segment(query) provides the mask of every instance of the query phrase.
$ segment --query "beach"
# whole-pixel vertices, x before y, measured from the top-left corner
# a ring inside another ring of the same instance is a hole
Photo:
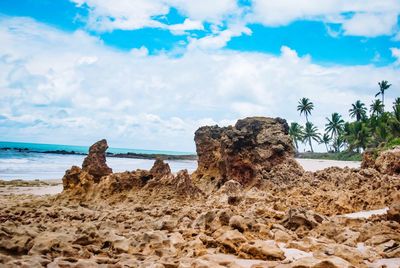
[[[201,127],[195,134],[197,161],[159,159],[154,160],[107,157],[108,142],[104,139],[92,144],[85,156],[29,153],[29,157],[2,158],[2,170],[7,170],[8,180],[0,180],[0,231],[0,263],[10,267],[19,266],[36,267],[97,267],[102,266],[125,267],[213,267],[240,268],[273,267],[277,268],[322,267],[343,268],[362,267],[368,268],[385,266],[395,268],[400,259],[399,234],[400,207],[397,203],[399,182],[397,160],[400,155],[400,148],[383,152],[375,160],[369,159],[362,162],[347,162],[324,160],[294,159],[295,151],[291,140],[285,132],[285,122],[280,119],[254,117],[242,119],[233,128]],[[32,170],[38,178],[45,174],[59,177],[49,180],[27,179]],[[13,176],[21,176],[26,178],[12,181]],[[41,172],[52,166],[51,172]],[[71,165],[62,172],[65,164]]]
[[[17,181],[8,185],[0,186],[0,195],[9,194],[29,194],[36,195],[57,194],[62,191],[62,183],[61,179],[68,167],[75,165],[80,165],[85,156],[69,155],[39,154],[31,153],[26,158],[0,159],[0,180],[10,181],[17,180],[27,181],[32,183],[23,186]],[[142,169],[149,170],[152,166],[155,160],[145,159],[107,158],[107,164],[116,172],[121,172],[138,169]],[[307,159],[296,159],[305,170],[312,172],[330,167],[342,167],[360,168],[360,162],[354,161],[341,161],[329,160]],[[171,160],[166,162],[170,165],[172,172],[176,172],[183,169],[187,169],[191,173],[197,169],[197,161],[189,160]],[[35,183],[34,180],[41,180],[44,184]]]

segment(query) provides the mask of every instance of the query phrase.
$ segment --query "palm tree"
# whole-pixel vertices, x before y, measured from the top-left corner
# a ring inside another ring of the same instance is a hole
[[[308,122],[308,115],[311,115],[311,111],[314,109],[314,105],[308,98],[304,98],[303,96],[303,98],[299,100],[297,108],[298,111],[300,111],[300,115],[304,113],[306,118],[306,122]]]
[[[326,147],[327,152],[329,152],[329,150],[328,146],[332,139],[331,138],[328,133],[326,133],[322,136],[321,141],[321,143],[324,143]]]
[[[400,97],[397,97],[393,103],[394,106],[396,106],[400,105]]]
[[[311,152],[315,152],[313,150],[312,144],[312,140],[317,141],[315,142],[320,142],[320,135],[316,126],[312,125],[314,124],[310,122],[306,122],[306,123],[303,136],[303,140],[304,142],[308,141],[309,144],[311,149]]]
[[[360,121],[360,120],[365,118],[366,116],[367,108],[366,108],[364,103],[363,103],[359,100],[357,100],[353,105],[352,103],[352,107],[349,111],[350,115],[352,118],[356,117],[356,121]]]
[[[292,122],[289,128],[289,134],[291,137],[295,145],[296,149],[297,152],[298,150],[298,141],[302,140],[303,134],[303,127],[297,123],[296,122]]]
[[[337,142],[339,134],[343,131],[344,124],[345,122],[344,121],[338,113],[334,113],[331,115],[331,119],[327,118],[328,122],[325,126],[326,126],[325,131],[329,134],[330,132],[331,138],[334,137],[334,142]],[[337,152],[339,148],[338,149],[335,145],[335,151]]]
[[[351,150],[356,149],[358,153],[359,152],[361,147],[365,151],[365,149],[369,143],[371,138],[370,133],[371,135],[371,130],[367,127],[367,123],[361,122],[353,122],[351,123],[346,123],[345,126],[344,137],[346,141],[349,145],[349,149]]]
[[[384,113],[384,107],[382,101],[378,99],[375,99],[370,106],[370,112],[372,116],[378,116]]]
[[[389,82],[385,80],[380,81],[382,82],[378,82],[378,84],[380,88],[379,90],[380,90],[376,95],[375,93],[375,97],[379,96],[380,94],[382,97],[382,103],[384,107],[384,94],[386,90],[390,88],[391,84],[387,83]]]

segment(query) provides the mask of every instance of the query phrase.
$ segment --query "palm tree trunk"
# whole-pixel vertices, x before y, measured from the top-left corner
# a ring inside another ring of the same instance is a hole
[[[325,143],[326,148],[327,152],[328,154],[329,152],[329,150],[327,144]]]
[[[306,118],[306,122],[308,122],[308,117],[306,112],[305,114]]]
[[[296,152],[298,152],[298,144],[297,139],[294,139],[295,142]]]
[[[309,138],[309,143],[311,150],[311,152],[315,152],[313,150],[311,139],[312,138]]]
[[[384,101],[384,92],[382,92],[382,99],[383,109],[383,113],[384,111],[384,106],[385,108]]]

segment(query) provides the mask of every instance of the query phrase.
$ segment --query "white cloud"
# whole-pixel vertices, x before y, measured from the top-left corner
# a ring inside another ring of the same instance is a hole
[[[219,49],[225,47],[230,40],[234,37],[241,36],[242,34],[251,35],[252,32],[249,28],[242,25],[231,25],[226,30],[218,31],[212,35],[210,35],[200,38],[193,38],[189,39],[189,43],[188,48],[189,50],[198,49],[211,50],[215,49]]]
[[[185,19],[185,21],[181,24],[175,24],[168,27],[169,30],[173,33],[178,34],[182,34],[186,31],[193,30],[204,30],[204,27],[201,21],[193,21],[189,19]]]
[[[89,8],[88,27],[100,31],[111,31],[115,29],[131,30],[149,27],[168,29],[175,34],[182,34],[189,30],[204,30],[203,23],[207,22],[211,23],[211,27],[218,27],[222,25],[229,24],[233,21],[244,26],[249,23],[260,23],[267,26],[282,26],[298,20],[311,20],[337,24],[341,26],[339,33],[347,35],[373,37],[383,35],[394,35],[398,29],[397,21],[400,14],[400,0],[323,0],[299,0],[295,1],[289,0],[251,0],[249,8],[238,5],[236,0],[151,0],[116,0],[112,1],[104,0],[69,0],[80,6]],[[186,19],[182,24],[170,25],[166,22],[160,22],[159,18],[165,18],[171,8],[176,8]],[[224,34],[217,38],[211,34],[210,38],[215,40],[203,40],[202,42],[223,42]],[[337,35],[328,25],[327,29],[330,34]]]
[[[288,0],[254,0],[252,6],[253,12],[248,15],[249,22],[257,23],[261,23],[268,26],[277,26],[286,25],[297,20],[313,20],[331,23],[337,23],[342,25],[347,35],[366,36],[371,37],[381,35],[389,35],[393,34],[397,26],[397,18],[400,14],[400,2],[397,0],[382,0],[378,1],[372,0],[357,0],[353,1],[343,0],[299,0],[295,2]]]
[[[98,40],[82,32],[65,33],[27,19],[12,19],[2,18],[0,22],[1,49],[0,54],[0,118],[7,117],[7,124],[0,124],[1,139],[76,144],[88,144],[100,138],[107,138],[113,147],[132,147],[148,149],[194,150],[193,134],[197,127],[206,124],[229,124],[244,116],[253,115],[279,116],[292,121],[304,121],[296,110],[297,100],[303,96],[311,98],[316,107],[311,118],[322,129],[326,117],[336,111],[346,116],[351,103],[359,99],[369,104],[377,90],[377,81],[384,79],[391,82],[393,88],[388,94],[388,102],[392,101],[400,83],[400,70],[392,66],[385,67],[363,66],[322,66],[314,63],[309,56],[300,57],[295,51],[287,47],[282,47],[280,56],[257,53],[249,53],[219,50],[205,50],[193,48],[177,58],[164,54],[149,56],[145,51],[119,52],[106,47]],[[399,52],[395,49],[391,49],[394,55]]]
[[[392,48],[390,49],[393,57],[397,59],[396,60],[394,64],[397,66],[400,66],[400,48]]]
[[[343,24],[344,33],[347,35],[360,36],[372,37],[382,35],[391,35],[394,31],[397,24],[398,13],[389,13],[385,14],[375,13],[359,13],[361,14],[356,14],[350,19],[345,21]]]

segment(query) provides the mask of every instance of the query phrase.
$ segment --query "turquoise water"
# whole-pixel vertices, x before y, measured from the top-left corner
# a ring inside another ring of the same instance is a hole
[[[62,145],[54,144],[25,143],[23,142],[8,142],[0,141],[0,148],[17,148],[22,149],[26,148],[32,151],[42,152],[49,151],[64,150],[69,152],[73,151],[77,153],[88,153],[89,146]],[[149,154],[158,154],[179,155],[190,155],[196,153],[190,152],[167,151],[155,150],[132,149],[126,148],[114,148],[110,147],[107,151],[108,152],[116,154],[117,153],[125,153],[132,152],[130,153]]]
[[[12,150],[0,150],[0,179],[6,180],[17,179],[29,180],[36,179],[60,179],[64,175],[65,170],[69,169],[72,165],[81,166],[83,160],[85,155],[69,155],[40,153]],[[27,148],[31,151],[35,151],[39,152],[60,150],[73,151],[80,153],[87,153],[89,147],[83,146],[75,146],[47,144],[26,143],[14,142],[0,142],[0,148],[18,148],[22,149]],[[107,162],[114,172],[132,171],[138,169],[150,169],[155,160],[107,157]],[[174,152],[168,151],[146,150],[115,148],[109,148],[107,152],[118,153],[125,153],[130,152],[148,154],[168,154],[172,155],[193,154],[188,152]],[[182,169],[186,169],[191,173],[197,168],[197,162],[189,160],[172,160],[168,162],[173,172],[176,172]]]

